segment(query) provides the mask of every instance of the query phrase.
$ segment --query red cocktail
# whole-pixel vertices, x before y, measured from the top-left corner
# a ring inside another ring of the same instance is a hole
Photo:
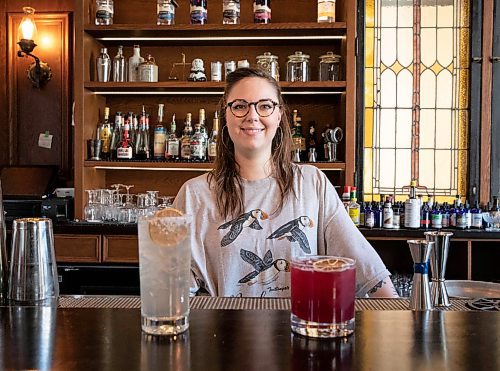
[[[293,259],[291,271],[291,322],[293,331],[303,335],[314,337],[333,337],[350,335],[354,330],[354,307],[355,285],[355,261],[349,258],[324,256],[302,256]]]

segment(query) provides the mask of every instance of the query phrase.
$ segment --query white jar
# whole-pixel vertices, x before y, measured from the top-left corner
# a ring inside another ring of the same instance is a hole
[[[158,82],[158,67],[155,62],[155,60],[149,53],[145,60],[139,65],[138,69],[139,81],[144,82]]]
[[[138,45],[134,45],[134,47],[133,56],[129,58],[129,74],[128,74],[130,83],[131,82],[137,81],[141,81],[139,79],[138,68],[141,63],[144,62],[144,58],[140,56],[140,46]]]

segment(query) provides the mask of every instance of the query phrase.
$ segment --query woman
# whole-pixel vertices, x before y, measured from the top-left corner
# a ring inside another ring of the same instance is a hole
[[[212,172],[190,180],[183,185],[174,202],[175,207],[193,216],[192,231],[192,270],[193,276],[192,293],[203,290],[214,296],[290,296],[290,264],[292,256],[304,254],[325,254],[351,257],[357,260],[356,296],[397,296],[387,270],[378,255],[350,220],[334,188],[324,174],[315,167],[306,165],[299,166],[291,162],[291,131],[279,84],[263,71],[243,67],[228,75],[226,90],[221,102],[220,116],[222,128],[217,145],[217,158]]]

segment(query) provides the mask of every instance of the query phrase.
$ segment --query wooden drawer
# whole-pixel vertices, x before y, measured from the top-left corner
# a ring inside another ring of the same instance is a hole
[[[138,248],[138,241],[137,236],[131,235],[124,236],[114,235],[105,235],[103,238],[103,262],[132,263],[139,263]]]
[[[95,263],[101,261],[101,245],[100,241],[101,239],[100,235],[70,235],[56,234],[54,237],[56,260],[58,262],[90,262]]]

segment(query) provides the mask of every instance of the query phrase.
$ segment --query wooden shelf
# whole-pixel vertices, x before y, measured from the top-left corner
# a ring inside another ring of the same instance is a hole
[[[210,171],[212,168],[212,163],[180,162],[154,161],[84,161],[84,167],[92,167],[101,170],[149,170],[156,171],[154,170],[173,171]],[[341,171],[345,170],[345,163],[341,162],[318,162],[316,163],[305,163],[315,166],[321,170],[325,171]]]
[[[211,82],[163,81],[154,83],[144,82],[85,82],[84,87],[91,91],[108,95],[119,95],[128,94],[169,92],[183,94],[189,94],[193,93],[202,94],[222,94],[225,86],[225,82]],[[295,94],[305,94],[309,93],[322,94],[336,94],[345,92],[346,86],[346,81],[312,81],[308,82],[279,82],[282,88],[284,93]]]
[[[245,40],[250,41],[257,38],[260,44],[265,40],[292,40],[295,45],[300,39],[309,40],[329,40],[346,37],[346,22],[322,23],[308,22],[310,23],[284,23],[224,25],[218,24],[161,26],[150,24],[116,24],[108,26],[84,25],[85,32],[98,40],[128,42],[161,41],[168,40],[172,42],[178,41],[183,44],[193,44],[206,43],[227,45],[229,40]]]

